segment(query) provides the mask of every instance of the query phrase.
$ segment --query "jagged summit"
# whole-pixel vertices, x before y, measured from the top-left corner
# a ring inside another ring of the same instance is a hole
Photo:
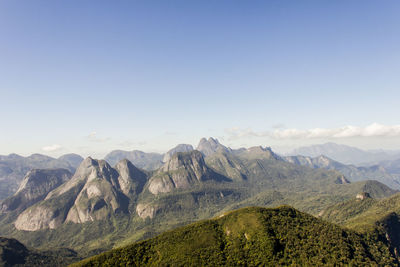
[[[200,141],[196,149],[197,150],[201,152],[206,156],[208,156],[216,152],[229,152],[232,150],[231,149],[219,143],[218,139],[215,139],[211,137],[208,138],[210,139],[202,138]]]

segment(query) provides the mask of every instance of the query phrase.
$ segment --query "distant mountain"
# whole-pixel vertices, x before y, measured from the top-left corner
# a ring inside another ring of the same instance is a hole
[[[64,169],[34,169],[29,171],[22,181],[16,193],[12,196],[0,202],[0,207],[2,212],[21,211],[25,209],[39,201],[44,199],[48,193],[57,187],[70,179],[72,175],[68,170]]]
[[[3,266],[61,266],[66,265],[74,261],[79,260],[76,252],[72,250],[68,249],[64,249],[50,250],[42,251],[33,249],[29,249],[24,245],[17,240],[3,237],[0,237],[0,265]]]
[[[163,158],[163,162],[168,162],[172,155],[178,152],[189,152],[194,150],[193,146],[188,144],[180,144],[165,153]]]
[[[20,230],[32,231],[49,228],[53,229],[59,226],[65,222],[82,223],[91,221],[104,219],[116,213],[127,213],[131,195],[126,195],[125,193],[135,192],[137,188],[142,188],[147,176],[125,160],[117,164],[116,169],[112,168],[105,160],[95,160],[89,157],[83,161],[72,178],[65,183],[49,193],[44,200],[29,208],[20,214],[15,222],[15,227]]]
[[[199,222],[164,233],[156,237],[107,252],[75,264],[74,266],[114,266],[118,265],[147,266],[159,265],[172,266],[176,265],[183,266],[315,266],[335,265],[368,266],[398,266],[399,262],[396,254],[390,250],[390,243],[373,235],[360,235],[354,232],[326,222],[286,206],[273,209],[269,209],[253,207],[247,208],[221,215],[213,219]]]
[[[196,149],[197,150],[201,152],[204,156],[208,156],[214,153],[219,152],[231,152],[232,150],[221,144],[220,144],[218,140],[211,137],[207,140],[206,138],[202,138],[199,143]]]
[[[27,157],[23,157],[16,154],[11,154],[7,156],[0,156],[0,200],[12,195],[18,188],[20,183],[24,177],[30,170],[35,169],[50,169],[61,168],[69,170],[71,172],[75,172],[75,167],[65,160],[61,159],[57,159],[47,156],[39,154],[34,154]]]
[[[147,170],[154,170],[159,168],[163,164],[162,160],[164,155],[156,153],[146,153],[141,151],[135,150],[131,151],[115,150],[106,155],[104,158],[109,164],[113,166],[121,160],[126,159],[132,162],[136,167]]]
[[[400,158],[399,158],[392,160],[388,160],[379,162],[380,167],[381,166],[390,173],[395,174],[396,174],[400,175]]]
[[[337,161],[347,164],[363,165],[370,164],[375,164],[380,161],[393,159],[397,155],[398,158],[400,158],[400,152],[395,153],[393,152],[389,153],[384,151],[367,151],[356,148],[350,146],[333,143],[325,143],[327,144],[314,145],[302,147],[296,149],[288,155],[300,155],[312,157],[316,157],[322,155],[324,155]]]
[[[400,175],[388,173],[384,167],[377,165],[366,167],[357,167],[353,165],[346,165],[339,162],[333,160],[325,156],[321,155],[313,158],[304,156],[290,156],[284,157],[285,160],[294,164],[311,167],[312,168],[323,168],[329,170],[336,170],[342,173],[346,177],[352,181],[372,180],[376,180],[385,184],[389,186],[394,189],[400,190]]]
[[[59,157],[58,160],[64,161],[69,163],[72,167],[76,169],[84,159],[84,158],[77,154],[72,153],[70,154],[66,154]]]

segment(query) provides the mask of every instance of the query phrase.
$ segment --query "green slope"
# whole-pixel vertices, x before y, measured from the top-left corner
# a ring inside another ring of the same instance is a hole
[[[357,199],[352,199],[329,207],[322,212],[321,217],[326,220],[354,229],[365,231],[369,230],[386,217],[392,213],[400,214],[400,192],[390,197],[382,199],[367,198],[363,200]]]
[[[150,239],[107,252],[75,264],[74,266],[167,266],[171,265],[178,266],[188,265],[195,266],[218,266],[222,265],[233,266],[248,266],[265,265],[269,266],[286,265],[295,265],[299,266],[310,265],[353,265],[364,266],[378,265],[395,266],[399,263],[392,254],[387,244],[372,235],[361,235],[354,232],[326,222],[287,206],[272,209],[252,207],[228,213],[217,218],[199,222],[164,233],[154,238]]]

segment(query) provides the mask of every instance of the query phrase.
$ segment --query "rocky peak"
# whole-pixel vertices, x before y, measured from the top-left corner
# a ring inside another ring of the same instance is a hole
[[[95,179],[105,179],[114,184],[115,185],[118,174],[105,160],[96,160],[88,157],[80,164],[75,174],[71,180],[87,180],[89,181]]]
[[[66,222],[80,223],[97,220],[102,220],[115,213],[128,211],[129,200],[129,196],[125,195],[136,191],[139,187],[138,182],[131,177],[140,172],[129,161],[121,161],[114,170],[105,160],[96,160],[88,157],[81,163],[74,176],[68,181],[49,193],[45,199],[34,206],[27,209],[19,215],[15,223],[16,229],[31,231],[48,228],[55,228]],[[144,183],[145,175],[139,177],[140,187]]]
[[[198,145],[196,150],[200,151],[201,152],[206,156],[208,156],[215,153],[216,152],[228,152],[232,150],[228,148],[219,143],[219,141],[218,140],[211,137],[208,140],[204,138],[201,139]]]
[[[169,192],[176,188],[188,188],[195,184],[208,179],[211,179],[214,173],[206,166],[203,156],[199,151],[195,150],[190,152],[181,152],[175,153],[169,161],[164,164],[154,176],[150,179],[149,186],[149,191],[154,194]]]
[[[147,176],[144,172],[137,168],[127,159],[124,159],[116,164],[115,169],[119,174],[118,180],[120,187],[124,194],[128,196],[132,196],[132,193],[135,197],[142,191],[143,187],[147,180]]]
[[[201,170],[206,168],[203,156],[199,151],[195,150],[191,152],[179,152],[174,154],[171,159],[167,162],[161,167],[160,171],[164,172],[173,171],[183,168],[188,168],[197,169]]]

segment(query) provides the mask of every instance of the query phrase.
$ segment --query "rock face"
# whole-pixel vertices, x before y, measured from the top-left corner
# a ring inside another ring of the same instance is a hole
[[[136,210],[137,214],[143,219],[147,218],[148,216],[151,220],[154,217],[157,211],[157,207],[152,206],[148,204],[138,204]]]
[[[19,215],[15,223],[15,227],[20,230],[33,231],[46,228],[55,228],[65,222],[82,223],[89,221],[99,220],[104,219],[115,213],[122,212],[128,212],[128,206],[130,201],[137,192],[142,189],[146,179],[146,175],[126,160],[119,162],[114,170],[105,160],[95,160],[89,157],[83,161],[72,178],[67,182],[50,192],[44,200],[27,209]]]
[[[350,182],[350,181],[346,179],[343,175],[339,175],[336,180],[335,183],[338,184],[349,184]]]
[[[172,149],[165,153],[163,160],[163,162],[168,162],[173,154],[174,154],[178,152],[189,152],[194,150],[193,146],[189,144],[180,144],[178,145]]]
[[[220,144],[218,140],[211,137],[208,140],[204,138],[201,139],[196,149],[197,150],[201,152],[206,157],[213,154],[217,152],[229,152],[232,150],[231,149],[224,146],[225,145]]]
[[[121,191],[127,196],[132,197],[136,197],[142,191],[144,186],[147,181],[147,175],[142,171],[135,167],[131,162],[125,159],[120,161],[120,162],[116,164],[115,168],[119,174],[118,181]]]
[[[104,159],[110,164],[114,165],[120,161],[126,159],[130,161],[139,168],[147,170],[155,170],[162,166],[163,162],[162,163],[163,156],[162,154],[154,153],[146,153],[141,151],[135,150],[131,151],[115,150],[107,154]]]
[[[0,206],[2,212],[17,211],[21,211],[41,200],[45,198],[49,192],[69,180],[73,176],[68,170],[64,169],[35,169],[30,171],[29,171],[21,183],[19,188],[17,192],[12,196],[8,198],[1,202]]]
[[[217,174],[207,167],[204,161],[203,155],[199,151],[193,150],[195,151],[183,153],[179,152],[174,154],[171,159],[162,166],[154,176],[150,179],[148,188],[151,193],[156,194],[169,192],[176,188],[182,188],[180,189],[188,188],[194,184],[217,177]]]

